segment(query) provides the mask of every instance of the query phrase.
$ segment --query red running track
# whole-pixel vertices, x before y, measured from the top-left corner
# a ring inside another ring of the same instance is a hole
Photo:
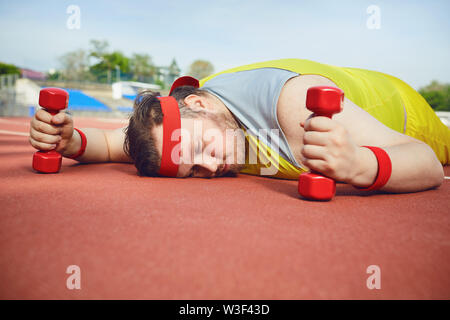
[[[46,175],[34,173],[31,168],[33,149],[28,143],[27,137],[29,118],[0,118],[0,298],[5,299],[432,299],[450,299],[450,181],[446,180],[439,189],[416,193],[391,195],[362,193],[348,185],[338,185],[336,198],[332,202],[320,203],[298,199],[296,182],[241,175],[235,178],[198,179],[146,178],[137,176],[132,165],[115,163],[82,165],[64,158],[61,174]],[[67,268],[72,264],[81,268],[81,290],[66,289]],[[375,264],[381,269],[381,289],[368,290],[366,268]],[[123,124],[80,118],[74,120],[78,127],[117,128]],[[445,167],[446,176],[450,175],[450,167]]]

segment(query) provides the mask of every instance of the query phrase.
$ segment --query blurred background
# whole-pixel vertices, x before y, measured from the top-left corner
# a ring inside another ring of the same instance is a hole
[[[450,0],[364,1],[282,1],[278,0],[238,1],[166,1],[139,0],[121,1],[104,0],[38,1],[0,1],[0,116],[32,116],[37,106],[40,87],[53,86],[65,88],[70,92],[69,110],[76,115],[126,118],[132,108],[134,98],[140,90],[151,89],[166,94],[174,79],[182,75],[189,75],[199,78],[230,68],[261,61],[285,58],[300,58],[340,66],[355,67],[384,72],[404,80],[423,95],[445,124],[450,125],[450,63],[449,22]]]

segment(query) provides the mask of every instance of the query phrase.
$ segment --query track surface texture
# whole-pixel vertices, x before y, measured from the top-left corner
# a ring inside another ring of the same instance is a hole
[[[363,193],[348,185],[338,184],[336,197],[331,202],[313,202],[300,199],[297,193],[297,182],[243,175],[233,178],[200,179],[146,178],[137,176],[134,165],[114,163],[81,165],[75,161],[64,158],[60,174],[39,174],[32,171],[31,162],[34,150],[28,143],[29,118],[0,118],[0,299],[450,299],[450,180],[446,180],[439,188],[424,192],[401,194]],[[124,123],[97,119],[75,118],[76,127],[118,128]],[[81,271],[81,289],[70,290],[65,286],[69,275],[66,271],[70,265],[78,265]],[[369,275],[366,271],[371,264],[380,267],[381,289],[369,290],[366,284]],[[446,176],[450,176],[450,167],[444,167]]]

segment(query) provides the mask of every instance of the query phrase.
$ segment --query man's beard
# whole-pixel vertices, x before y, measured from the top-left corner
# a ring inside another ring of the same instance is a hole
[[[229,165],[228,171],[222,176],[235,176],[244,168],[245,164],[245,137],[242,132],[237,121],[233,116],[222,113],[208,113],[207,116],[210,119],[221,129],[221,132],[225,132],[228,130],[234,131],[237,130],[241,130],[238,132],[237,143],[232,146],[236,151],[232,154],[236,156],[232,163],[225,162]],[[238,162],[236,164],[234,160]],[[240,162],[239,160],[244,160]],[[243,159],[239,158],[243,157]],[[224,147],[227,148],[228,146]]]

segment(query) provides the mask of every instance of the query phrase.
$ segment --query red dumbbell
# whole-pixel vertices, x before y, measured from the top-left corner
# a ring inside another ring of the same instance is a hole
[[[342,104],[344,100],[344,92],[340,89],[335,87],[319,86],[309,88],[307,92],[306,105],[307,109],[313,112],[313,116],[325,116],[331,118],[333,114],[338,113],[342,111]],[[299,178],[298,189],[299,194],[305,198],[315,200],[331,200],[335,194],[336,184],[334,180],[323,176],[319,173],[312,171],[311,172],[301,174]]]
[[[61,110],[67,108],[69,96],[68,92],[62,89],[58,88],[45,88],[40,91],[39,100],[39,105],[48,111],[51,115],[55,115]],[[54,150],[49,151],[38,151],[34,154],[32,163],[33,169],[39,172],[46,173],[55,173],[59,172],[61,165],[62,157],[59,153]]]

